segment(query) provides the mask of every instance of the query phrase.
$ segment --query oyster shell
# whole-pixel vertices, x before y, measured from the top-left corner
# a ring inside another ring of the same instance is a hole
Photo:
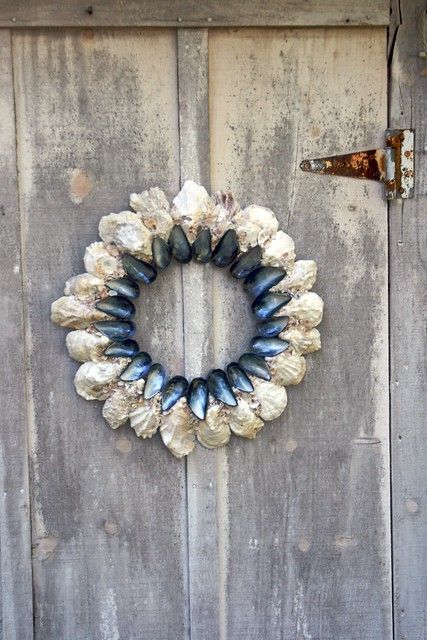
[[[258,414],[263,420],[268,421],[274,420],[279,417],[287,406],[287,393],[285,387],[279,385],[270,381],[263,381],[256,378],[251,378],[254,388],[254,396],[259,403],[259,407],[256,410]]]
[[[160,397],[159,395],[151,400],[140,400],[135,408],[129,413],[130,425],[135,431],[136,435],[145,439],[154,435],[160,425],[161,420]]]
[[[171,212],[174,223],[181,225],[190,243],[194,242],[199,231],[205,226],[210,226],[209,221],[214,219],[214,203],[204,187],[198,185],[191,180],[187,180],[178,194],[173,201],[173,206]]]
[[[189,409],[186,399],[182,397],[174,404],[170,410],[162,414],[160,428],[160,432],[163,442],[175,457],[180,458],[190,453],[195,448],[195,429],[197,421]]]
[[[100,297],[101,292],[106,291],[104,280],[96,276],[89,273],[83,273],[68,279],[65,285],[64,292],[65,295],[73,295],[79,299],[86,300],[94,300]]]
[[[108,315],[98,310],[92,305],[87,302],[80,300],[73,296],[62,296],[51,304],[51,318],[52,322],[64,327],[76,329],[84,328],[96,321],[108,319]]]
[[[126,423],[129,418],[129,415],[134,409],[138,399],[144,388],[144,381],[141,380],[136,383],[128,383],[121,387],[118,387],[106,400],[103,405],[102,414],[104,418],[111,428],[116,429]]]
[[[88,400],[105,400],[110,394],[112,390],[111,383],[118,380],[120,374],[129,360],[127,359],[117,359],[116,361],[86,362],[80,366],[75,375],[74,382],[78,394]]]
[[[196,426],[196,433],[198,441],[206,448],[215,448],[228,444],[230,437],[230,428],[228,424],[227,412],[221,404],[210,403],[206,415],[205,420],[199,421]]]
[[[296,327],[292,327],[281,333],[279,337],[290,342],[293,351],[302,354],[312,353],[320,349],[321,345],[320,332],[315,328],[306,330],[301,326]]]
[[[110,344],[110,340],[105,336],[97,332],[89,332],[85,330],[75,330],[68,333],[66,337],[66,345],[71,358],[79,362],[96,361],[102,359],[105,348]]]
[[[272,377],[272,381],[277,384],[285,386],[299,384],[303,378],[306,372],[306,362],[304,357],[297,353],[283,353],[271,358],[267,358]]]
[[[293,268],[288,271],[286,276],[282,281],[272,288],[272,291],[276,291],[280,292],[285,291],[307,291],[311,289],[316,281],[317,273],[317,263],[313,260],[297,260],[294,264]]]
[[[164,211],[169,212],[170,206],[167,198],[163,191],[157,187],[153,187],[140,193],[132,193],[130,196],[130,205],[132,209],[143,214],[151,214],[158,211]]]
[[[258,402],[252,400],[251,403],[246,399],[251,397],[249,396],[239,397],[237,407],[227,408],[228,423],[231,430],[235,435],[251,439],[255,438],[259,430],[264,426],[264,422],[256,413],[254,409],[259,406]]]
[[[124,211],[119,213],[111,213],[101,218],[99,225],[99,236],[107,243],[112,243],[131,254],[144,259],[150,259],[152,255],[152,235],[150,231],[144,224],[139,216],[133,212],[128,211]]]
[[[114,278],[120,277],[124,275],[124,270],[122,266],[118,250],[114,247],[109,247],[103,242],[92,242],[86,249],[84,257],[84,264],[87,272],[98,277],[103,278],[109,277]]]
[[[263,247],[263,256],[262,265],[279,266],[285,267],[288,271],[293,265],[295,260],[295,245],[293,239],[287,234],[281,230],[279,230],[271,237],[266,240],[260,240],[259,244]]]
[[[233,221],[238,237],[240,249],[245,252],[251,247],[256,245],[257,243],[261,245],[266,242],[277,232],[279,224],[275,214],[270,209],[256,205],[249,205],[246,209],[238,211],[234,216]]]
[[[312,328],[316,326],[321,322],[323,315],[323,308],[324,304],[322,299],[315,292],[307,292],[293,298],[290,302],[276,314],[280,316],[285,315],[298,320],[308,328]]]

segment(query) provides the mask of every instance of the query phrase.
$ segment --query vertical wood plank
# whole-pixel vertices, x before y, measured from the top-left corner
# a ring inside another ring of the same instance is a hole
[[[0,347],[3,360],[0,393],[2,400],[0,450],[0,485],[1,499],[0,522],[0,637],[9,640],[30,640],[33,636],[30,521],[26,403],[25,361],[20,234],[15,135],[15,121],[13,87],[13,75],[10,31],[3,29],[0,33],[0,197],[1,250],[0,261],[2,274]]]
[[[389,123],[392,128],[415,128],[416,187],[414,200],[390,202],[390,318],[392,467],[394,603],[395,637],[400,640],[423,640],[427,635],[427,555],[426,550],[427,506],[425,484],[427,473],[426,419],[427,403],[425,337],[425,310],[427,306],[427,284],[425,263],[427,234],[426,213],[427,198],[426,121],[427,74],[426,53],[427,16],[424,2],[417,0],[413,2],[403,2],[394,8],[401,24],[397,28],[391,62]]]
[[[158,640],[187,638],[186,545],[184,522],[186,504],[184,463],[173,458],[158,438],[140,441],[128,427],[113,432],[101,418],[101,403],[87,402],[76,395],[72,381],[77,365],[67,357],[64,331],[50,323],[50,303],[60,295],[66,278],[83,271],[84,246],[97,239],[98,218],[107,213],[127,209],[129,193],[158,184],[170,197],[179,187],[178,130],[175,33],[171,31],[143,30],[92,31],[86,30],[21,32],[14,34],[15,85],[17,101],[19,162],[30,330],[30,370],[32,385],[32,476],[36,637],[45,640],[86,640],[90,638],[148,638]],[[174,269],[141,294],[141,344],[177,372],[182,366],[182,315],[180,270]],[[76,171],[84,180],[72,182]]]
[[[197,446],[187,460],[189,596],[191,640],[207,640],[218,637],[220,599],[219,594],[218,479],[218,473],[222,464],[223,452],[213,452]],[[209,120],[208,105],[208,30],[203,30],[177,29],[180,142],[181,186],[187,178],[201,184],[209,191],[210,185]],[[211,264],[202,265],[192,262],[183,268],[183,298],[185,333],[185,374],[190,381],[195,376],[206,375],[215,363],[215,341],[212,335],[214,320],[212,307],[213,277]]]
[[[320,271],[316,289],[325,300],[326,315],[320,327],[324,349],[307,360],[309,373],[303,384],[289,390],[289,405],[282,419],[267,425],[253,443],[234,438],[228,448],[229,466],[228,495],[229,539],[226,624],[227,636],[233,640],[299,638],[364,638],[383,640],[391,638],[391,600],[388,430],[387,209],[378,184],[305,174],[298,169],[300,159],[382,144],[386,121],[386,30],[267,30],[214,31],[210,36],[210,99],[212,188],[231,188],[243,204],[258,203],[273,209],[295,240],[298,256],[317,259]],[[227,297],[215,300],[222,305],[224,356],[236,349],[236,336],[251,337],[248,303],[235,297],[232,313]]]

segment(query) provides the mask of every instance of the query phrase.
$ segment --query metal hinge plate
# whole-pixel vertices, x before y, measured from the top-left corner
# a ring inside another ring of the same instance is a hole
[[[303,170],[316,173],[349,177],[373,180],[382,182],[385,186],[387,199],[404,198],[412,198],[414,194],[414,130],[408,129],[388,129],[386,133],[386,148],[369,150],[302,161],[299,167]]]

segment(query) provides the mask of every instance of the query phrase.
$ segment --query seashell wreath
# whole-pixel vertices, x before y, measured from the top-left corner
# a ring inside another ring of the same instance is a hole
[[[129,421],[138,436],[146,439],[159,431],[165,445],[178,458],[188,455],[195,447],[196,439],[206,448],[215,448],[229,443],[231,433],[246,438],[254,438],[266,421],[275,420],[287,406],[286,386],[300,383],[306,372],[305,354],[321,349],[320,334],[315,327],[322,321],[323,300],[311,290],[316,278],[317,266],[313,260],[295,260],[294,241],[278,227],[278,220],[270,209],[255,205],[242,209],[230,193],[219,192],[210,197],[204,187],[188,180],[170,205],[165,195],[158,187],[130,196],[130,206],[134,210],[108,214],[100,219],[99,232],[102,242],[94,242],[87,247],[84,258],[86,273],[71,278],[65,285],[64,295],[52,304],[52,322],[74,330],[67,334],[66,343],[70,357],[82,364],[77,371],[74,382],[78,394],[88,400],[104,400],[102,415],[114,430]],[[244,288],[253,300],[252,310],[258,320],[258,335],[252,339],[249,351],[223,369],[213,369],[205,379],[198,377],[189,382],[180,375],[168,379],[164,367],[150,358],[131,337],[136,329],[131,319],[136,311],[132,300],[139,296],[139,284],[148,285],[155,280],[158,270],[168,267],[172,259],[187,264],[192,258],[201,263],[211,262],[218,268],[230,267],[231,276],[244,280]]]

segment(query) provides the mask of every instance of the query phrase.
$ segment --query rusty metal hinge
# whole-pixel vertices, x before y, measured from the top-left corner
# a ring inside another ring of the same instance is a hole
[[[412,198],[414,194],[414,130],[408,129],[389,129],[386,133],[386,145],[384,149],[376,149],[301,161],[300,167],[302,170],[316,173],[349,177],[373,180],[382,182],[385,186],[387,199],[402,198]]]

